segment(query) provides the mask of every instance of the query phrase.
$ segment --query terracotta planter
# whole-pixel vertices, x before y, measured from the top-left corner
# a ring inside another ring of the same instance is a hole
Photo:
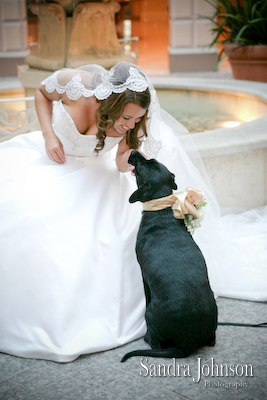
[[[233,51],[228,57],[232,69],[233,75],[235,79],[249,80],[254,81],[267,82],[267,45],[258,45],[252,46],[244,46]],[[230,44],[224,44],[224,49],[226,53],[237,46]]]

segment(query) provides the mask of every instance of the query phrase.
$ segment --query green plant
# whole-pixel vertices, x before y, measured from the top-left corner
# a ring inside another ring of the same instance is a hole
[[[233,44],[237,45],[237,48],[247,45],[267,45],[267,0],[204,0],[215,8],[214,13],[211,17],[201,15],[206,19],[210,20],[214,26],[211,30],[215,35],[214,39],[210,45],[210,48],[216,44],[222,45],[219,53],[217,68],[224,58],[236,49],[233,49],[224,54],[223,44]]]

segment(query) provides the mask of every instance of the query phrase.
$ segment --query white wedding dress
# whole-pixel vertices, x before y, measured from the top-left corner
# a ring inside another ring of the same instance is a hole
[[[130,205],[128,199],[136,188],[135,179],[129,174],[123,174],[118,171],[110,151],[122,138],[107,137],[103,153],[96,158],[93,152],[97,141],[95,136],[80,135],[60,101],[54,111],[56,133],[64,145],[67,160],[66,164],[56,164],[47,158],[42,132],[34,132],[17,137],[0,145],[0,258],[0,350],[17,356],[40,358],[64,362],[73,360],[81,354],[104,350],[121,345],[144,335],[146,329],[144,320],[145,304],[140,268],[136,260],[134,247],[141,210],[138,204]]]
[[[54,107],[54,130],[64,146],[67,162],[61,165],[50,161],[46,154],[42,133],[38,131],[18,136],[0,145],[0,351],[23,357],[46,359],[61,362],[72,361],[80,355],[105,350],[121,345],[144,335],[146,331],[144,316],[145,306],[142,278],[135,254],[135,242],[141,216],[141,203],[130,204],[128,199],[136,187],[135,178],[129,173],[121,173],[117,170],[113,156],[115,147],[122,138],[106,137],[104,150],[96,157],[93,151],[97,142],[96,136],[81,135],[60,100]],[[206,259],[212,287],[217,295],[260,301],[267,301],[266,252],[266,209],[251,211],[241,216],[220,218],[208,207],[212,200],[208,200],[207,212],[202,227],[197,230],[194,236]],[[179,191],[190,185],[202,190],[202,181],[197,172],[191,176],[186,170],[191,161],[174,142],[171,146],[169,138],[164,142],[157,158],[175,173]],[[162,132],[167,135],[167,126],[163,125]]]

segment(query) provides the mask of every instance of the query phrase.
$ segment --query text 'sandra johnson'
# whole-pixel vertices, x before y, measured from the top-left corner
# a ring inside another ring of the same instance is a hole
[[[197,358],[197,364],[196,371],[193,372],[191,366],[188,364],[184,364],[178,363],[174,357],[171,363],[167,364],[155,364],[148,362],[148,359],[141,358],[140,363],[141,368],[140,375],[145,377],[148,376],[158,376],[162,377],[166,376],[185,377],[192,377],[193,382],[197,383],[200,382],[202,377],[206,378],[209,377],[253,377],[253,366],[250,364],[216,364],[213,357],[211,358],[209,363],[203,363],[201,358]]]

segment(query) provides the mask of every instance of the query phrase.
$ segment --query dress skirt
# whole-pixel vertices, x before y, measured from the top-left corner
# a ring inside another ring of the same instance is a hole
[[[130,205],[128,199],[136,187],[134,177],[119,172],[110,153],[95,157],[79,157],[67,156],[66,164],[58,164],[49,160],[46,154],[41,132],[33,132],[14,138],[0,146],[0,296],[0,351],[23,357],[46,359],[61,362],[72,361],[80,355],[109,349],[121,345],[144,335],[146,328],[144,317],[145,303],[141,273],[135,254],[135,242],[141,214],[140,205],[136,204]]]

